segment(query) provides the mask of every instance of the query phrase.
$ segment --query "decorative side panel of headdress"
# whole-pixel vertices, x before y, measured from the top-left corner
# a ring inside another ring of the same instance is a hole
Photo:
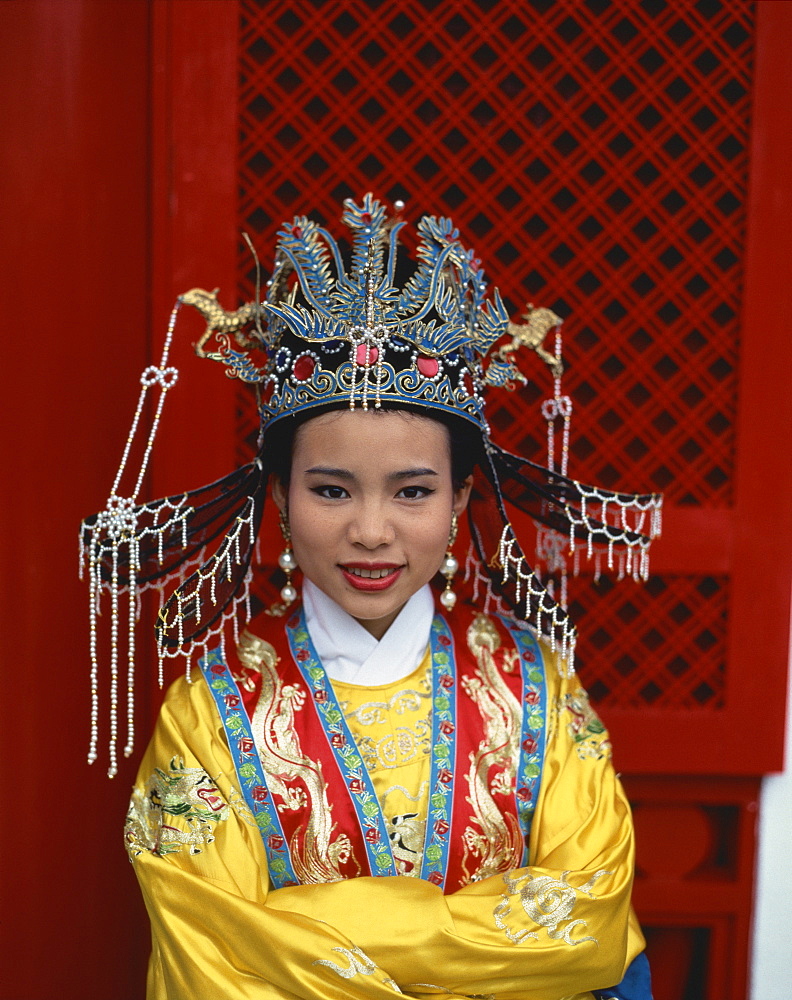
[[[179,654],[205,647],[210,635],[222,636],[226,619],[237,623],[238,612],[247,600],[248,568],[259,525],[266,481],[260,461],[253,462],[212,484],[193,491],[139,504],[138,498],[148,466],[167,392],[175,385],[179,374],[167,361],[177,316],[182,304],[181,298],[172,311],[160,364],[146,368],[141,376],[141,389],[130,433],[104,510],[82,521],[80,532],[80,569],[88,571],[91,675],[91,731],[88,762],[97,760],[99,729],[99,621],[109,604],[110,677],[109,700],[109,776],[116,774],[122,661],[126,667],[126,738],[123,752],[128,757],[133,751],[136,633],[142,592],[153,587],[162,595],[176,585],[181,603],[190,609],[161,622],[158,631],[160,656],[175,655],[174,631],[179,637]],[[143,456],[136,476],[130,468],[131,452],[139,435],[142,412],[150,392],[157,393],[154,418],[143,446]],[[195,298],[207,311],[212,310],[214,327],[221,322],[214,292]],[[229,338],[239,336],[247,319],[241,311],[222,333]],[[122,491],[122,483],[133,474],[135,482],[126,496]]]

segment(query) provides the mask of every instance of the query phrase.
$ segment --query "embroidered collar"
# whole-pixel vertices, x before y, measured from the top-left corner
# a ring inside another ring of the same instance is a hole
[[[312,696],[329,745],[349,791],[361,829],[372,875],[397,875],[384,818],[376,798],[371,779],[341,711],[331,684],[309,634],[303,606],[287,621],[286,630],[293,660]],[[455,662],[452,637],[446,621],[438,615],[430,623],[432,662],[432,756],[430,783],[430,807],[421,877],[443,888],[445,881],[449,849],[449,835],[454,794],[454,767],[457,720]]]
[[[454,795],[454,787],[483,734],[481,714],[475,710],[470,688],[458,683],[454,637],[444,618],[435,616],[431,629],[432,679],[432,755],[426,837],[420,877],[444,889],[448,876],[453,889],[477,877],[460,864],[459,851],[465,849],[469,820],[468,797]],[[333,803],[347,793],[358,823],[347,831],[354,841],[357,829],[370,875],[395,875],[396,870],[385,822],[366,768],[341,711],[327,675],[312,644],[301,608],[285,624],[285,635],[277,639],[281,676],[291,692],[300,689],[308,696],[304,709],[320,723],[326,743],[318,739],[334,759],[324,774],[333,790]],[[218,646],[200,659],[200,666],[216,704],[234,761],[238,784],[263,839],[272,886],[278,888],[299,882],[288,847],[301,814],[295,813],[289,834],[282,825],[293,813],[271,789],[239,690]],[[528,863],[527,846],[533,812],[538,799],[544,754],[546,711],[543,654],[532,632],[518,622],[502,620],[514,640],[519,657],[522,692],[513,692],[523,706],[522,731],[513,807],[523,834],[522,866]],[[457,622],[461,650],[465,649],[465,623]],[[462,722],[462,750],[457,747],[458,725]]]
[[[430,586],[426,585],[410,598],[381,640],[377,640],[356,620],[310,581],[305,580],[303,586],[303,602],[306,624],[315,650],[330,679],[365,686],[382,685],[400,680],[414,671],[426,653],[434,614],[434,601]]]

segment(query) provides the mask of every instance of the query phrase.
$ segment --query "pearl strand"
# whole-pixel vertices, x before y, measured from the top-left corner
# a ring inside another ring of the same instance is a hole
[[[137,537],[133,536],[130,541],[128,616],[127,684],[127,711],[126,715],[127,737],[123,752],[126,759],[130,757],[134,748],[134,713],[135,699],[134,695],[135,665],[135,639],[137,616],[137,583],[136,572],[139,567],[139,549]]]
[[[113,538],[112,559],[111,598],[111,637],[110,686],[110,728],[108,777],[113,778],[117,772],[117,758],[116,754],[118,703],[118,606],[119,602],[118,583],[118,540]]]
[[[91,545],[89,560],[89,625],[90,633],[89,644],[91,665],[90,678],[91,703],[90,724],[90,743],[87,761],[90,765],[97,760],[98,726],[98,710],[99,704],[98,681],[97,624],[98,611],[97,604],[98,599],[99,575],[95,546]]]
[[[145,476],[159,425],[167,392],[178,380],[178,370],[166,365],[181,304],[180,298],[171,312],[159,367],[148,366],[140,376],[141,387],[132,423],[105,509],[87,531],[89,542],[82,541],[82,551],[89,550],[89,583],[91,723],[88,762],[93,763],[97,759],[99,691],[98,672],[98,618],[100,610],[102,583],[101,565],[106,543],[110,541],[111,575],[109,588],[111,601],[110,628],[110,723],[108,776],[113,777],[118,772],[117,755],[119,693],[119,641],[120,607],[119,558],[121,545],[126,543],[129,549],[128,568],[128,636],[126,693],[127,697],[126,713],[127,735],[124,754],[130,756],[134,746],[134,714],[135,634],[138,612],[139,539],[152,529],[138,530],[135,503]],[[120,496],[120,486],[139,427],[148,390],[156,384],[160,386],[158,402],[134,489],[130,497]],[[175,521],[170,517],[165,525],[155,525],[154,530],[158,535],[158,552],[162,560],[162,535]],[[191,510],[180,514],[184,537],[185,521]]]

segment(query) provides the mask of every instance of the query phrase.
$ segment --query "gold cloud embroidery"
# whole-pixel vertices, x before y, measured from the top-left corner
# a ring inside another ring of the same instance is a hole
[[[332,947],[333,951],[341,954],[350,962],[349,966],[345,968],[333,962],[326,960],[315,960],[313,964],[327,967],[331,969],[341,978],[350,979],[359,974],[364,975],[373,975],[377,968],[376,964],[360,949],[353,945],[352,950],[341,947]]]
[[[344,956],[350,964],[346,968],[334,962],[322,959],[315,960],[312,964],[329,968],[340,977],[344,979],[352,979],[357,975],[372,976],[379,970],[376,964],[360,949],[353,945],[351,949],[340,947],[333,947],[332,950]],[[401,990],[393,979],[387,978],[381,980],[382,984],[391,987],[396,993],[401,994]]]
[[[550,938],[561,939],[567,944],[575,946],[587,941],[598,942],[594,936],[587,936],[574,939],[570,935],[574,928],[587,926],[584,919],[571,919],[580,892],[595,899],[591,890],[598,879],[613,873],[600,869],[581,887],[575,888],[566,881],[570,871],[563,872],[559,880],[545,875],[533,875],[529,869],[515,878],[511,878],[509,873],[502,875],[509,894],[504,894],[493,912],[495,926],[502,930],[510,941],[518,944],[529,938],[539,940],[539,934],[529,929],[516,930],[508,926],[505,918],[511,914],[511,897],[518,894],[524,911],[530,920],[545,930]]]

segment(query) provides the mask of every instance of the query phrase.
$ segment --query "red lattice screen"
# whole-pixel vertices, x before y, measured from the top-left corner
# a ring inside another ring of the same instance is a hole
[[[668,504],[723,506],[731,501],[750,104],[753,6],[740,0],[728,2],[496,2],[266,3],[242,0],[239,115],[240,226],[269,248],[275,227],[294,213],[308,211],[333,229],[342,199],[370,190],[387,199],[403,198],[412,222],[426,211],[452,216],[517,315],[528,300],[550,306],[565,318],[566,389],[575,402],[569,471],[577,478],[610,486],[665,491]],[[572,588],[582,637],[579,663],[596,697],[613,707],[719,708],[724,699],[727,581],[673,575],[641,591],[600,596],[608,584]],[[545,438],[537,401],[549,391],[549,377],[537,364],[536,383],[518,397],[503,393],[489,408],[499,442],[541,461]],[[249,255],[240,245],[240,268],[251,296]],[[242,418],[254,438],[255,412],[247,404]],[[535,418],[525,424],[526,399]]]
[[[726,624],[729,592],[728,577],[665,575],[654,574],[645,586],[629,581],[616,582],[604,577],[597,583],[581,580],[575,590],[577,596],[570,608],[580,631],[585,662],[596,664],[596,671],[590,671],[586,681],[592,698],[601,704],[616,704],[625,708],[681,709],[722,708],[725,700],[726,646]]]

